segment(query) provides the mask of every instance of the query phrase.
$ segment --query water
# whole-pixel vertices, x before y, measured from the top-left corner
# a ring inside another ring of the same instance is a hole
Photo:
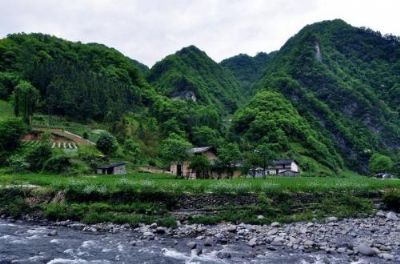
[[[157,240],[139,241],[139,234],[132,232],[122,232],[114,234],[99,232],[95,233],[82,231],[64,227],[42,226],[24,222],[10,222],[0,219],[0,264],[11,263],[81,264],[92,263],[224,263],[297,263],[301,264],[312,263],[348,263],[353,262],[347,256],[329,255],[318,253],[306,253],[281,249],[273,252],[263,248],[254,249],[241,242],[233,244],[207,248],[203,247],[203,253],[197,256],[194,250],[190,250],[186,244],[195,238],[174,239],[167,237],[162,237]],[[218,252],[226,252],[232,256],[228,259],[222,259],[218,257]],[[377,263],[366,260],[361,260],[356,263]],[[56,230],[57,234],[49,235]]]

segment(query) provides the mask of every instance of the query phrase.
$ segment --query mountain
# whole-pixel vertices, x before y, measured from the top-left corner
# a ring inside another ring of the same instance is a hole
[[[341,20],[333,20],[308,25],[290,39],[286,43],[275,55],[266,66],[264,75],[255,85],[255,90],[260,91],[266,90],[280,93],[295,107],[298,112],[310,126],[324,136],[325,140],[329,145],[340,153],[348,168],[364,172],[367,170],[367,162],[372,152],[381,152],[396,158],[400,142],[399,100],[400,96],[400,38],[392,36],[384,36],[369,29],[353,27]]]
[[[162,94],[175,99],[187,99],[198,102],[199,104],[212,106],[219,110],[220,113],[233,113],[243,101],[243,97],[240,92],[240,85],[230,72],[209,58],[206,53],[194,46],[189,46],[173,54],[168,56],[161,61],[157,63],[152,67],[148,76],[148,81]]]
[[[246,97],[252,95],[251,86],[263,76],[265,69],[267,65],[274,55],[275,51],[269,54],[263,52],[259,52],[256,56],[252,57],[246,54],[240,54],[224,60],[220,62],[223,67],[231,71],[234,76],[236,77],[240,84],[242,92]]]
[[[147,83],[141,72],[146,69],[143,65],[125,56],[116,50],[100,44],[83,44],[79,42],[72,42],[44,34],[12,34],[0,40],[0,96],[4,99],[8,98],[16,84],[22,80],[28,81],[40,91],[41,99],[39,106],[39,111],[69,117],[73,119],[85,120],[89,119],[100,120],[117,118],[128,111],[137,111],[145,107],[154,91]]]

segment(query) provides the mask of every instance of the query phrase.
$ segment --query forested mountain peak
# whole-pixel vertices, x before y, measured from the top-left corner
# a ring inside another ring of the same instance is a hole
[[[389,153],[394,157],[400,145],[400,125],[398,117],[398,105],[400,77],[400,45],[397,37],[389,35],[383,36],[379,33],[369,29],[353,27],[341,20],[333,20],[321,22],[306,26],[297,34],[287,41],[266,67],[264,76],[256,85],[256,90],[268,89],[278,91],[286,97],[310,123],[325,134],[334,143],[335,147],[343,156],[349,167],[364,170],[371,152],[377,151]]]

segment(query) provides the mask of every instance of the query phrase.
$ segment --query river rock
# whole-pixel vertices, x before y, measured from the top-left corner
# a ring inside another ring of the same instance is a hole
[[[256,238],[252,238],[248,243],[249,246],[252,247],[256,246],[257,244],[257,239]]]
[[[332,217],[328,217],[326,218],[326,222],[330,223],[338,221],[338,218],[333,216]]]
[[[57,236],[58,233],[57,230],[51,230],[48,234],[48,236]]]
[[[143,237],[149,239],[154,239],[155,236],[153,232],[148,231],[143,233]]]
[[[204,242],[204,246],[213,246],[213,239],[211,237],[207,237]]]
[[[362,243],[355,247],[355,249],[361,254],[367,256],[373,256],[377,254],[377,253],[376,249],[372,248],[366,243]]]
[[[261,220],[265,218],[263,215],[258,215],[257,218],[259,220]]]
[[[231,258],[231,254],[229,252],[225,252],[221,251],[217,253],[217,257],[221,259],[229,259]]]
[[[389,220],[395,221],[399,220],[398,215],[397,217],[396,213],[392,212],[388,212],[386,215],[386,218]]]
[[[284,243],[284,239],[280,237],[276,237],[272,240],[271,245],[276,246],[282,246]]]
[[[159,234],[163,234],[167,233],[167,229],[164,227],[157,227],[155,231],[155,233]]]
[[[394,256],[391,254],[387,253],[383,253],[378,255],[384,259],[389,261],[394,260]]]
[[[279,227],[280,225],[280,223],[278,222],[273,222],[272,224],[271,222],[271,227]]]
[[[192,249],[196,248],[197,244],[196,242],[192,241],[190,243],[189,241],[186,245],[191,249]]]

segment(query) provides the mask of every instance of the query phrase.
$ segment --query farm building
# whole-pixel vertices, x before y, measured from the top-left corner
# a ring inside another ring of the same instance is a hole
[[[267,167],[265,173],[267,175],[271,175],[290,176],[296,176],[300,174],[300,168],[297,162],[298,161],[287,159],[282,159],[280,160],[276,160],[272,161],[272,165]],[[263,168],[259,167],[254,169],[252,173],[256,176],[264,176],[264,172]]]
[[[199,177],[198,172],[190,168],[190,161],[188,160],[181,163],[173,162],[170,167],[170,173],[190,179],[195,179]],[[189,151],[191,155],[201,155],[205,156],[211,165],[214,165],[217,159],[218,159],[216,149],[210,146],[204,147],[198,147],[190,149]],[[226,172],[219,173],[211,169],[208,173],[209,177],[218,178],[223,178],[228,176]],[[233,178],[241,175],[239,168],[233,172]]]
[[[116,163],[100,166],[96,168],[96,173],[98,174],[117,175],[123,175],[127,173],[126,168],[126,163],[124,162],[118,162],[120,163]]]

